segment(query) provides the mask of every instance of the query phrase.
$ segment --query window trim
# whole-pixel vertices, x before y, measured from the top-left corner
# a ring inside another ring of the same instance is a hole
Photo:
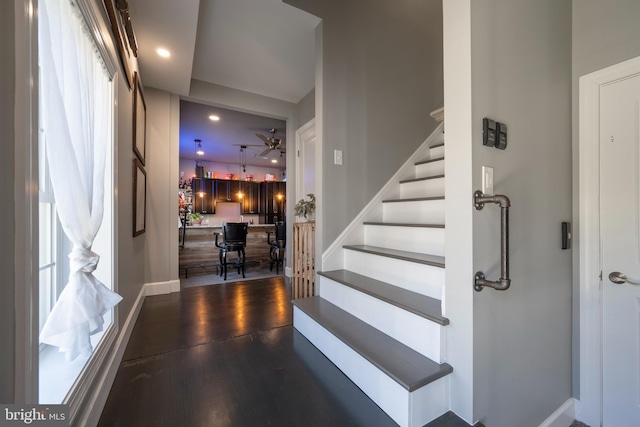
[[[17,166],[15,175],[16,189],[16,238],[15,242],[16,264],[16,307],[24,308],[23,315],[16,316],[16,363],[15,391],[16,401],[38,403],[39,341],[38,302],[39,263],[36,255],[39,247],[38,230],[38,211],[39,205],[38,182],[38,91],[38,29],[37,10],[38,0],[14,0],[16,29],[16,165],[23,165],[23,169]],[[74,0],[91,32],[112,83],[111,88],[113,95],[112,125],[113,138],[110,153],[112,166],[110,176],[113,191],[110,195],[112,204],[111,226],[112,230],[113,258],[112,268],[113,290],[118,293],[118,199],[116,195],[118,187],[118,133],[117,106],[121,72],[115,55],[105,10],[100,0]],[[119,309],[117,305],[113,310],[112,322],[106,327],[102,338],[63,402],[70,405],[70,422],[77,425],[90,416],[91,408],[103,398],[102,382],[109,382],[110,368],[117,356],[115,345],[120,328],[118,313]],[[24,188],[18,188],[24,183]]]
[[[113,282],[112,291],[118,292],[117,260],[118,256],[118,199],[115,195],[118,187],[117,173],[118,169],[118,134],[117,105],[119,105],[118,97],[120,78],[120,68],[114,53],[110,30],[107,25],[106,12],[101,1],[89,0],[75,0],[78,7],[88,26],[104,62],[108,74],[112,81],[111,85],[113,104],[111,129],[113,133],[112,144],[110,151],[112,165],[111,176],[113,192],[109,195],[112,199],[112,213],[111,217],[113,253],[112,276]],[[113,362],[116,341],[120,328],[118,312],[119,308],[117,304],[113,311],[113,318],[111,323],[106,327],[102,338],[76,381],[63,401],[70,406],[70,418],[71,424],[84,424],[78,419],[87,417],[90,410],[99,398],[101,390],[101,383],[106,380],[109,365]]]
[[[39,248],[38,235],[38,98],[37,17],[35,4],[37,0],[14,0],[15,44],[15,143],[15,239],[14,243],[15,263],[15,304],[16,310],[15,366],[14,393],[16,402],[36,403],[38,399],[38,318],[33,314],[38,300],[38,263],[34,253]]]

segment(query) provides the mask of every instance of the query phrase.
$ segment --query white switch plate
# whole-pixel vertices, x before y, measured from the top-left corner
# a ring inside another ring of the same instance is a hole
[[[334,164],[337,165],[342,165],[343,163],[343,154],[342,150],[334,150]]]
[[[493,168],[486,166],[482,166],[482,193],[486,195],[494,195],[494,179]]]

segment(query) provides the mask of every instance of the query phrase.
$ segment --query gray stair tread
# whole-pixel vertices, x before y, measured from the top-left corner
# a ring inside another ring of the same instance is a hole
[[[411,227],[432,228],[445,228],[445,224],[431,224],[409,223],[400,223],[390,222],[368,221],[363,222],[364,225],[385,226]]]
[[[443,200],[446,198],[443,196],[436,196],[434,197],[423,197],[417,198],[395,199],[391,199],[383,200],[382,203],[389,203],[408,202],[412,202],[433,201],[438,201]]]
[[[439,179],[444,178],[444,173],[439,175],[430,176],[428,177],[412,178],[399,181],[400,184],[413,182],[430,180],[435,179]]]
[[[422,427],[471,427],[471,426],[462,419],[458,417],[455,413],[450,411],[430,422]],[[483,423],[476,423],[473,427],[484,427]]]
[[[345,249],[368,253],[375,255],[423,264],[444,268],[445,266],[445,257],[420,253],[390,249],[381,247],[366,245],[344,245],[343,248]]]
[[[448,325],[450,320],[442,316],[441,301],[434,298],[411,291],[346,270],[335,270],[326,272],[318,272],[318,274],[381,300],[439,324],[442,325]]]
[[[424,164],[426,164],[444,160],[444,157],[441,157],[437,158],[431,159],[419,161],[415,163],[416,166]]]
[[[314,297],[292,300],[293,305],[302,311],[356,352],[389,376],[406,389],[411,392],[452,372],[453,368],[448,364],[438,364],[353,316],[345,311],[319,297]]]
[[[430,147],[428,147],[432,149],[435,148],[441,147],[445,145],[445,143],[443,142],[435,144],[434,145]]]

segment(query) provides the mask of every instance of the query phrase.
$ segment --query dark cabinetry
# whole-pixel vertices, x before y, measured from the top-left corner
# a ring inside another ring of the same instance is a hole
[[[251,182],[230,180],[219,180],[215,179],[213,184],[215,188],[215,200],[219,202],[236,202],[241,204],[241,212],[244,214],[259,214],[260,184],[255,182]]]
[[[244,182],[242,190],[244,195],[243,200],[242,206],[243,214],[256,214],[260,213],[260,184],[255,182]]]
[[[263,223],[273,223],[279,221],[285,221],[286,183],[282,182],[252,182],[233,180],[195,178],[192,183],[193,211],[201,213],[215,213],[217,202],[236,202],[241,204],[241,214],[260,214]]]
[[[213,180],[200,178],[196,178],[192,180],[193,198],[193,208],[195,212],[204,213],[215,213],[214,192]]]
[[[286,187],[286,183],[282,182],[265,182],[261,184],[263,186],[262,190],[261,211],[265,223],[274,223],[280,221],[285,221]]]
[[[220,180],[216,179],[211,181],[213,181],[215,189],[215,200],[226,202],[239,202],[240,200],[238,195],[240,186],[240,181],[228,180]]]

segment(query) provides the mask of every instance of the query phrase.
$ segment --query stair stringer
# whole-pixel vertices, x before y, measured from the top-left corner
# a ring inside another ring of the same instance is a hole
[[[322,266],[325,271],[344,269],[344,245],[359,244],[365,240],[365,221],[382,221],[383,207],[382,200],[398,197],[400,193],[400,181],[415,176],[415,163],[428,157],[431,146],[443,141],[444,123],[440,123],[429,136],[414,152],[381,189],[324,252],[322,256]]]

